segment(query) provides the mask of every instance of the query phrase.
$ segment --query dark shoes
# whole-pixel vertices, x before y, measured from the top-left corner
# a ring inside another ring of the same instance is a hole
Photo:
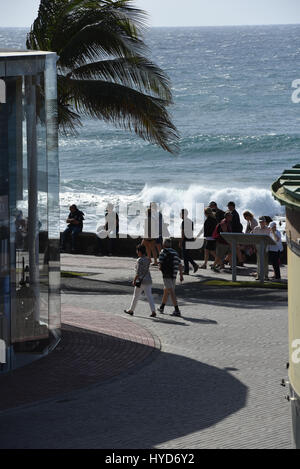
[[[134,312],[129,310],[124,310],[124,314],[125,313],[132,316],[134,315]],[[149,316],[152,317],[156,317],[156,313],[155,312],[151,312],[153,313]]]
[[[124,310],[124,313],[128,314],[132,316],[133,316],[134,312],[133,314],[133,311],[128,310]]]
[[[181,315],[180,311],[178,311],[174,310],[172,314],[171,312],[171,316],[181,317]]]
[[[196,273],[198,271],[199,267],[196,263],[193,267],[193,273]],[[184,274],[185,275],[189,275],[189,271],[184,271],[183,275]]]

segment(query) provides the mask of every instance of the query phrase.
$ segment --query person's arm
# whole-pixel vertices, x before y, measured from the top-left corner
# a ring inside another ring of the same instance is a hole
[[[67,219],[70,220],[66,222],[71,223],[75,225],[79,225],[80,223],[77,219],[73,218]]]
[[[138,280],[139,276],[136,274],[132,282],[133,286],[136,286],[136,281]]]
[[[181,238],[179,239],[179,243],[178,243],[180,248],[181,248],[184,240],[184,222],[182,222],[181,225]]]
[[[279,230],[278,232],[274,226],[272,229],[271,227],[271,232],[274,236],[275,239],[273,239],[277,242],[279,242],[281,240],[281,236]]]
[[[139,276],[140,264],[139,260],[141,259],[139,258],[136,263],[135,270],[136,270],[136,274],[132,282],[133,287],[134,286],[136,285],[136,281],[138,280]]]
[[[252,220],[251,218],[250,225],[252,232],[257,225],[258,227],[258,223],[257,220],[253,218]]]
[[[162,266],[165,256],[165,255],[164,251],[161,251],[159,255],[158,264],[159,270],[162,271]]]

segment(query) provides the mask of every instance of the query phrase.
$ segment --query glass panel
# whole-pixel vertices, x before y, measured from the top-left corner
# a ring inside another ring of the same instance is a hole
[[[57,104],[57,78],[56,63],[57,57],[54,53],[46,56],[45,85],[45,99],[47,135],[48,183],[48,198],[49,240],[48,258],[49,264],[49,327],[55,339],[60,337],[61,318],[60,279],[60,220],[59,197],[59,171],[58,148]]]
[[[35,61],[34,57],[25,61],[27,75],[21,77],[22,65],[21,60],[10,66],[6,65],[6,71],[16,71],[16,76],[1,78],[0,127],[0,372],[23,365],[49,351],[60,339],[61,318],[60,313],[60,266],[59,243],[59,182],[56,87],[56,54],[50,54]]]
[[[17,131],[16,139],[19,143],[16,154],[16,161],[22,159],[20,172],[12,171],[10,180],[13,193],[17,195],[16,204],[11,203],[11,209],[15,216],[11,233],[15,232],[15,240],[11,235],[12,251],[15,247],[16,256],[11,255],[11,270],[16,272],[16,279],[11,278],[12,289],[11,338],[16,353],[41,353],[48,344],[48,271],[44,253],[48,244],[47,221],[47,178],[46,139],[44,101],[41,91],[43,87],[43,73],[35,76],[27,76],[23,79],[23,99],[22,103],[22,93],[17,93],[16,105],[17,113],[15,124]],[[14,366],[19,366],[23,361],[22,356],[16,356]],[[12,184],[15,174],[22,174],[22,177],[16,177],[16,184]],[[9,164],[14,167],[12,157]],[[14,259],[16,263],[16,268],[13,267]],[[20,124],[23,116],[23,126]],[[13,299],[13,290],[16,294]]]

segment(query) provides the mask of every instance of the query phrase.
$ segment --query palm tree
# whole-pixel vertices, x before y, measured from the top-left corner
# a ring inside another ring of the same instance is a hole
[[[172,101],[169,81],[165,73],[145,56],[149,52],[143,40],[145,12],[132,6],[132,0],[41,0],[38,15],[27,37],[27,49],[55,51],[59,57],[57,65],[58,91],[58,117],[59,127],[62,133],[75,132],[77,127],[81,125],[81,116],[103,119],[123,128],[133,131],[142,138],[158,145],[171,153],[177,151],[178,134],[166,108]]]

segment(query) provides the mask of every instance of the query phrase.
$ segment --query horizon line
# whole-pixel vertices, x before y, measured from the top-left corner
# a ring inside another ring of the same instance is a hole
[[[299,22],[291,23],[264,23],[234,24],[226,24],[204,25],[148,25],[149,28],[198,28],[203,28],[230,27],[237,27],[260,26],[289,26],[300,25],[300,20]],[[0,24],[0,28],[6,29],[13,28],[18,28],[22,29],[25,28],[29,28],[33,25],[31,23],[30,25],[16,26],[1,26]]]

